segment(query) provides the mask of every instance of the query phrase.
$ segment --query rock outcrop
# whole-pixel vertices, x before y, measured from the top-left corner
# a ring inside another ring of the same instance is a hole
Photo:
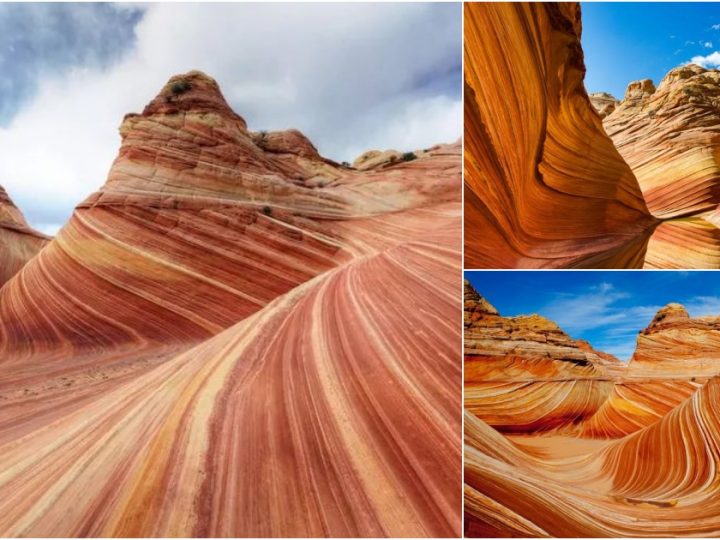
[[[605,133],[583,85],[585,69],[580,41],[580,12],[578,4],[469,4],[465,5],[465,263],[467,268],[560,267],[642,267],[646,242],[657,220],[649,214],[636,178]]]
[[[501,432],[531,432],[552,430],[577,423],[584,418],[592,416],[605,400],[612,387],[605,365],[620,362],[608,355],[600,356],[585,342],[575,341],[551,321],[538,315],[503,317],[466,282],[465,287],[465,408]]]
[[[361,173],[321,157],[307,138],[297,131],[262,133],[249,131],[244,120],[230,109],[214,79],[195,71],[171,79],[141,114],[126,115],[121,127],[122,145],[103,188],[80,204],[59,234],[0,291],[0,471],[0,532],[4,536],[226,536],[230,537],[453,536],[460,535],[460,335],[457,326],[436,322],[457,320],[461,257],[460,144],[441,145],[413,161]]]
[[[720,108],[720,71],[689,65],[672,69],[656,88],[650,79],[631,82],[621,102],[606,93],[586,94],[583,84],[585,70],[580,42],[580,7],[574,3],[531,5],[470,5],[466,7],[465,84],[466,149],[465,160],[466,266],[481,268],[529,267],[720,268],[720,231],[716,214],[720,198]]]
[[[612,95],[606,92],[598,92],[596,93],[589,94],[590,102],[602,118],[604,118],[613,112],[620,102]]]
[[[590,350],[587,358],[594,386],[588,387],[588,372],[566,367],[551,373],[547,368],[569,360],[558,360],[556,343],[573,350],[579,344],[541,316],[504,318],[481,306],[479,293],[466,289],[465,498],[465,534],[469,537],[525,537],[716,536],[720,521],[711,509],[718,501],[718,479],[715,472],[720,464],[720,417],[716,408],[720,400],[720,385],[717,334],[720,327],[720,317],[691,318],[683,306],[672,303],[661,309],[638,337],[637,350],[627,366],[608,359],[604,366],[598,359],[604,355]],[[543,370],[542,379],[525,367],[531,357]],[[505,343],[519,340],[521,335],[525,342],[521,347],[508,347]],[[599,391],[600,378],[596,373],[603,373],[604,391]]]
[[[648,245],[645,266],[653,268],[720,268],[720,230],[710,217],[720,202],[720,129],[720,72],[695,65],[685,65],[671,70],[656,88],[649,79],[629,84],[625,97],[613,113],[604,118],[604,127],[623,157],[635,173],[650,211],[663,221]]]
[[[24,265],[41,250],[49,240],[48,237],[30,227],[22,214],[12,201],[6,191],[0,185],[0,287],[16,274]]]

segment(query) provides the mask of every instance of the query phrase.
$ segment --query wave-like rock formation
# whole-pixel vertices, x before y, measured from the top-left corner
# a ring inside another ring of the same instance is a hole
[[[642,267],[645,246],[655,221],[647,209],[635,177],[606,134],[582,84],[585,70],[580,42],[580,12],[577,4],[489,3],[465,4],[465,267]]]
[[[586,94],[583,84],[585,69],[580,41],[581,27],[579,4],[481,4],[466,4],[465,57],[466,100],[465,105],[465,242],[467,267],[720,268],[720,231],[713,217],[720,200],[720,172],[716,150],[720,134],[720,72],[692,65],[672,69],[656,89],[651,80],[632,82],[620,103],[607,93]]]
[[[553,322],[536,315],[513,317],[503,317],[465,281],[465,408],[501,432],[530,432],[556,429],[592,416],[604,402],[612,388],[609,373],[620,361],[610,356],[595,352],[587,343],[573,340]]]
[[[362,171],[324,159],[300,131],[252,132],[226,102],[215,81],[198,71],[173,77],[141,114],[126,115],[121,127],[122,145],[104,187],[78,206],[68,224],[0,290],[0,529],[2,536],[312,536],[459,536],[460,528],[461,427],[459,417],[461,382],[458,285],[460,278],[460,144],[440,145],[410,160]]]
[[[636,353],[627,366],[596,352],[586,356],[595,383],[601,378],[596,373],[604,369],[602,395],[588,385],[588,374],[566,369],[562,376],[545,377],[539,390],[536,379],[518,369],[515,351],[510,353],[504,343],[512,338],[497,332],[499,315],[479,306],[490,304],[466,284],[466,364],[471,366],[469,379],[466,374],[465,451],[465,534],[471,537],[577,537],[718,536],[720,520],[714,510],[720,493],[716,471],[720,464],[720,371],[714,344],[718,317],[691,318],[680,304],[671,304],[660,310],[647,328],[639,334]],[[519,348],[521,358],[532,356],[548,367],[554,360],[554,345],[548,344],[543,352],[543,338],[528,335],[530,343]],[[511,317],[503,320],[503,326],[515,330],[525,317]],[[480,362],[491,376],[474,377]],[[495,389],[477,393],[479,383]],[[497,370],[499,356],[504,354],[505,366]],[[544,328],[558,328],[548,320],[542,319]],[[477,335],[486,336],[478,347]]]
[[[33,257],[48,243],[48,237],[30,227],[23,215],[10,198],[5,189],[0,186],[0,287],[10,279]]]

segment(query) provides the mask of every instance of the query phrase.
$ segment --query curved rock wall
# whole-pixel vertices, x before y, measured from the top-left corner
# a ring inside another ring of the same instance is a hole
[[[360,172],[322,158],[299,131],[255,133],[227,105],[215,81],[200,72],[173,77],[141,115],[128,115],[121,126],[122,146],[104,187],[81,204],[55,239],[0,290],[0,492],[0,533],[5,536],[280,536],[459,536],[461,516],[459,298],[461,257],[460,144],[440,145],[414,160]]]
[[[655,220],[650,216],[635,176],[608,138],[583,86],[585,70],[580,42],[580,12],[577,4],[492,3],[465,4],[465,264],[467,268],[560,267],[641,267],[646,243]]]

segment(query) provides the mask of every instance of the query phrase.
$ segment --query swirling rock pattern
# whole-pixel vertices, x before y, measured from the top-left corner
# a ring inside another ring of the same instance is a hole
[[[582,84],[585,70],[580,42],[580,13],[578,4],[488,3],[465,4],[465,265],[470,268],[493,267],[641,267],[647,240],[656,221],[647,210],[637,180],[606,134]]]
[[[20,211],[15,205],[5,190],[0,185],[0,287],[12,277],[34,256],[47,244],[49,238],[41,233],[31,228]]]
[[[460,535],[460,410],[461,381],[458,289],[460,278],[460,144],[440,145],[412,161],[361,172],[321,157],[310,141],[297,131],[256,133],[227,105],[215,81],[199,71],[172,78],[141,114],[127,115],[121,126],[122,145],[104,187],[81,203],[57,236],[0,291],[0,534],[7,536],[454,536]]]
[[[720,365],[715,361],[718,317],[690,318],[682,305],[672,303],[659,311],[648,327],[639,335],[636,353],[627,367],[605,360],[605,377],[612,387],[591,405],[593,391],[587,388],[587,370],[597,384],[601,363],[590,353],[586,373],[565,369],[566,378],[544,381],[541,389],[531,385],[527,370],[519,371],[517,358],[506,351],[505,337],[497,332],[499,314],[495,313],[472,317],[474,305],[468,306],[468,297],[480,297],[473,291],[466,293],[466,338],[483,334],[487,337],[480,350],[503,355],[504,365],[498,368],[497,356],[477,357],[466,349],[466,362],[473,366],[466,380],[465,447],[465,534],[471,537],[581,537],[718,536],[720,520],[715,510],[720,492],[716,471],[720,463]],[[526,316],[505,319],[504,326],[514,328]],[[533,337],[534,344],[521,348],[521,354],[538,349],[541,341]],[[475,393],[479,380],[495,390]],[[558,362],[549,351],[542,362]],[[485,362],[481,378],[475,364]],[[552,329],[553,323],[545,320],[543,327]],[[504,377],[503,386],[495,382]],[[566,423],[557,421],[565,415]]]
[[[621,362],[608,355],[599,355],[585,343],[573,340],[553,322],[536,315],[507,318],[500,316],[488,302],[477,294],[470,283],[465,281],[465,408],[501,432],[529,432],[553,430],[565,426],[575,424],[584,418],[592,416],[603,403],[611,390],[612,384],[606,364],[615,365]]]
[[[720,130],[720,73],[691,64],[671,70],[656,88],[650,79],[630,83],[622,102],[607,93],[586,94],[582,81],[585,73],[580,42],[581,25],[579,4],[477,4],[466,5],[465,60],[466,97],[465,104],[465,162],[466,266],[481,268],[529,267],[720,268],[720,231],[715,213],[720,201],[718,146]]]
[[[720,73],[693,64],[672,69],[656,88],[650,80],[638,81],[630,84],[623,100],[602,123],[620,153],[635,173],[650,211],[656,216],[664,219],[698,214],[715,209],[720,202],[720,160]]]

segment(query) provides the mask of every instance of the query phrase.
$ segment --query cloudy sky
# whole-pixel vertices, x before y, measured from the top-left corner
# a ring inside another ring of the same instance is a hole
[[[581,6],[583,30],[582,42],[587,67],[586,86],[589,92],[608,91],[621,100],[630,81],[649,78],[657,84],[671,68],[691,62],[711,68],[720,67],[720,3],[714,2],[627,2],[583,2]]]
[[[125,112],[140,112],[171,75],[199,68],[215,78],[232,106],[254,130],[298,128],[311,138],[322,154],[339,161],[350,161],[369,148],[409,150],[458,139],[462,131],[461,80],[461,4],[353,4],[0,4],[0,168],[0,181],[33,225],[52,234],[68,219],[74,206],[103,184],[120,142],[117,130]]]
[[[660,308],[672,302],[683,303],[691,316],[720,315],[720,273],[696,271],[617,271],[491,272],[465,272],[466,276],[481,294],[505,316],[537,313],[554,321],[572,337],[586,340],[599,350],[613,354],[622,360],[629,360],[635,348],[637,334],[646,327]]]

